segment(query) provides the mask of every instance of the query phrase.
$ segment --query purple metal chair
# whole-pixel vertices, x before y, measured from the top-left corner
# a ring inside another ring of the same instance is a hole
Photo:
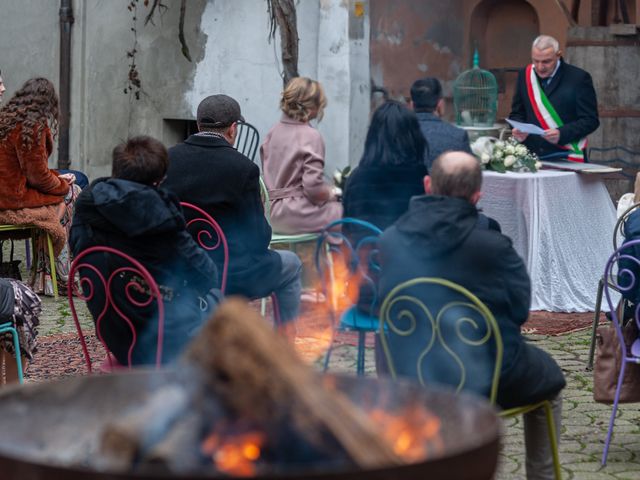
[[[602,465],[606,464],[607,457],[619,401],[621,388],[627,364],[631,363],[640,364],[640,339],[636,339],[629,348],[625,343],[623,335],[622,324],[619,314],[625,315],[617,308],[617,300],[612,297],[612,290],[624,294],[628,292],[633,292],[640,288],[640,258],[634,255],[634,250],[640,248],[640,240],[634,240],[625,243],[612,254],[605,267],[604,278],[608,279],[604,284],[604,293],[611,312],[611,320],[621,348],[621,365],[606,439],[602,459]],[[635,305],[633,319],[640,329],[640,303]]]
[[[224,296],[226,288],[229,260],[229,252],[228,245],[225,234],[219,225],[209,214],[199,207],[187,202],[181,202],[180,204],[187,213],[187,229],[202,248],[208,251],[214,251],[222,246],[223,258],[223,264],[221,280],[221,291]],[[214,235],[218,238],[213,242]]]
[[[85,250],[75,257],[70,267],[69,278],[75,278],[77,273],[80,278],[80,289],[76,296],[86,302],[92,300],[96,294],[104,294],[104,303],[95,321],[95,329],[97,337],[108,353],[107,358],[110,370],[119,365],[109,350],[103,338],[102,322],[108,314],[119,317],[131,333],[131,343],[128,348],[127,365],[131,369],[133,352],[138,340],[138,333],[132,321],[121,308],[123,301],[128,302],[134,309],[143,309],[151,306],[155,302],[157,313],[157,342],[155,360],[155,365],[157,369],[161,366],[164,328],[164,307],[162,295],[156,282],[146,268],[139,262],[130,256],[116,249],[105,246],[94,246]],[[68,282],[68,298],[72,315],[78,334],[89,373],[92,373],[92,362],[78,317],[75,305],[73,282]],[[102,260],[115,264],[115,268],[102,270],[97,266]],[[122,278],[126,279],[123,288],[119,287]]]

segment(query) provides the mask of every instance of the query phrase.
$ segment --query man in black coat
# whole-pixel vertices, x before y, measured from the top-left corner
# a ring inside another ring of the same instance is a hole
[[[531,285],[524,263],[513,248],[509,238],[489,227],[489,222],[480,221],[476,204],[480,197],[482,176],[479,163],[474,157],[463,152],[449,152],[436,159],[429,176],[425,177],[425,195],[412,198],[408,211],[391,227],[384,232],[380,240],[381,271],[380,292],[382,299],[396,286],[405,281],[418,277],[437,277],[449,280],[465,287],[479,298],[495,316],[503,340],[504,350],[497,401],[504,408],[526,405],[548,399],[552,400],[557,430],[560,431],[561,400],[559,392],[566,385],[562,372],[554,360],[545,352],[526,342],[520,332],[520,327],[528,318],[530,303]],[[528,478],[553,478],[553,469],[544,412],[537,410],[525,415],[525,436]],[[416,376],[417,356],[425,349],[424,344],[410,345],[389,333],[389,339],[395,368],[399,375]],[[448,368],[448,363],[424,360],[422,372],[426,381],[457,382],[458,378],[442,377],[441,371]]]
[[[467,132],[442,120],[445,110],[445,104],[442,92],[442,87],[438,79],[432,77],[428,77],[414,81],[410,91],[412,105],[418,119],[422,133],[427,141],[428,147],[425,151],[425,165],[429,171],[433,161],[445,151],[462,151],[471,153]]]
[[[586,137],[598,128],[599,123],[596,94],[590,74],[579,68],[568,64],[563,60],[558,41],[550,36],[542,35],[535,39],[532,46],[532,64],[523,69],[519,72],[515,94],[512,103],[511,119],[540,126],[545,131],[543,135],[528,135],[516,129],[512,130],[514,137],[539,156],[551,159],[561,158],[579,162],[585,162]]]
[[[169,149],[170,164],[163,187],[172,191],[183,201],[199,206],[216,220],[225,234],[229,247],[229,262],[227,294],[239,294],[251,298],[260,298],[275,293],[277,297],[282,321],[286,322],[298,316],[301,286],[301,262],[293,252],[270,250],[271,228],[266,219],[260,195],[259,170],[254,163],[235,149],[233,145],[237,132],[237,122],[243,120],[238,103],[232,98],[225,95],[213,95],[204,99],[199,105],[197,111],[198,133],[192,135],[184,142]],[[218,270],[222,271],[222,265],[218,263]]]

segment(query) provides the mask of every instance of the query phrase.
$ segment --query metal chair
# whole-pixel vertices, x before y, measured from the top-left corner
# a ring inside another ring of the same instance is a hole
[[[118,366],[104,340],[102,323],[107,315],[120,319],[131,336],[131,342],[127,351],[128,367],[132,366],[132,356],[138,340],[139,333],[134,324],[125,311],[127,301],[130,309],[137,311],[147,310],[157,322],[156,334],[157,338],[155,357],[155,365],[158,369],[162,362],[163,337],[164,333],[164,308],[163,297],[157,284],[146,268],[139,262],[130,256],[116,249],[106,246],[95,246],[82,251],[72,262],[68,278],[75,278],[77,273],[80,278],[80,291],[76,293],[81,300],[88,302],[98,295],[103,297],[104,301],[98,315],[94,318],[96,335],[107,352],[110,370]],[[78,317],[75,305],[73,284],[69,281],[68,298],[72,316],[76,327],[89,373],[93,371],[91,358],[89,354],[83,332]]]
[[[259,134],[256,128],[252,125],[246,122],[237,122],[237,135],[234,144],[234,148],[254,162],[259,144]]]
[[[610,420],[602,458],[602,465],[606,465],[607,457],[620,397],[620,393],[627,364],[631,363],[640,364],[640,337],[631,346],[627,346],[624,339],[622,327],[622,319],[616,307],[616,302],[612,297],[611,290],[623,293],[637,291],[640,286],[640,258],[634,254],[634,250],[640,247],[640,240],[634,240],[625,243],[612,254],[605,267],[604,276],[608,281],[604,283],[604,294],[611,311],[611,322],[616,331],[621,350],[621,362]],[[633,319],[640,328],[640,305],[635,305]]]
[[[22,384],[24,383],[22,362],[21,353],[18,334],[12,322],[6,322],[0,323],[0,334],[9,333],[12,335],[12,339],[14,347],[17,371],[19,383]]]
[[[595,349],[596,335],[601,309],[604,285],[606,284],[611,288],[616,289],[617,282],[615,278],[609,278],[602,276],[599,280],[596,298],[595,313],[592,327],[590,347],[588,361],[586,369],[590,371],[593,367]],[[618,239],[625,239],[624,230],[626,222],[629,217],[640,205],[640,203],[636,203],[627,209],[618,219],[614,228],[612,242],[614,251],[618,250]],[[623,307],[624,301],[622,301],[620,307]]]
[[[229,261],[229,251],[226,237],[222,229],[216,221],[206,212],[201,208],[187,202],[181,202],[180,204],[187,213],[186,217],[190,218],[187,222],[187,229],[196,240],[201,247],[208,251],[216,250],[222,246],[223,256],[223,263],[221,279],[221,291],[224,296],[226,290]],[[275,294],[271,294],[270,297],[272,301],[273,308],[274,326],[278,329],[281,325],[280,312]],[[262,315],[265,316],[266,306],[266,298],[262,300]],[[217,238],[215,242],[212,241],[214,234]]]
[[[6,236],[8,238],[12,238],[12,235],[16,234],[18,239],[32,239],[38,231],[42,231],[39,227],[29,224],[22,225],[0,225],[0,235],[3,232],[8,232]],[[46,236],[51,271],[52,283],[54,298],[58,299],[58,287],[55,261],[56,259],[52,240],[50,235],[43,231]],[[36,257],[36,252],[37,242],[32,240],[33,252],[34,260]],[[27,263],[29,263],[28,244],[27,245]],[[32,266],[33,268],[37,268],[35,261]]]
[[[415,378],[423,385],[438,383],[452,386],[458,392],[465,390],[486,396],[492,404],[496,403],[503,358],[503,342],[497,322],[487,307],[473,294],[463,287],[445,279],[421,277],[403,282],[390,291],[382,304],[379,315],[379,336],[390,373],[394,379],[400,375]],[[556,479],[561,479],[555,424],[549,400],[501,411],[499,416],[508,417],[521,415],[542,407],[545,411]]]
[[[378,326],[378,317],[361,311],[356,305],[362,286],[366,289],[369,312],[375,312],[378,305],[377,290],[377,282],[374,276],[379,269],[377,258],[377,240],[382,231],[372,223],[352,218],[344,218],[329,224],[320,232],[315,253],[315,264],[323,284],[323,292],[328,301],[332,330],[332,337],[324,362],[325,372],[328,368],[336,331],[354,331],[358,333],[358,346],[356,368],[358,376],[364,375],[366,333],[376,333]],[[348,226],[359,228],[359,235],[353,244],[345,233],[335,228]]]
[[[209,214],[199,207],[187,202],[181,202],[180,204],[185,211],[188,219],[186,224],[187,229],[202,248],[208,251],[213,251],[221,247],[223,256],[222,270],[220,288],[223,295],[226,289],[229,260],[229,251],[227,241],[223,231],[219,225]],[[215,241],[212,240],[216,237]]]

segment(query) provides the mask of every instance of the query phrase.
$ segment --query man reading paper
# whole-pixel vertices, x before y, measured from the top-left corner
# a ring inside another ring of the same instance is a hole
[[[566,159],[583,163],[586,159],[587,136],[598,128],[599,124],[596,95],[590,74],[579,68],[568,64],[563,60],[558,41],[552,37],[543,34],[534,40],[532,47],[532,63],[519,72],[510,118],[517,121],[539,125],[545,132],[541,135],[530,135],[514,128],[513,135],[519,141],[524,143],[529,149],[540,157]]]

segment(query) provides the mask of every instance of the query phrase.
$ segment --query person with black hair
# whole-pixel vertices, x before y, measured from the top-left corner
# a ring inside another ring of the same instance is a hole
[[[471,153],[467,132],[442,120],[445,113],[445,105],[441,83],[435,77],[428,77],[414,81],[411,89],[411,103],[419,121],[421,130],[429,145],[429,151],[425,155],[425,164],[429,170],[435,158],[447,151],[462,151]]]
[[[221,296],[218,287],[218,272],[215,264],[206,251],[198,245],[187,230],[185,220],[177,196],[159,187],[166,175],[169,160],[166,148],[158,140],[145,136],[138,136],[116,146],[112,154],[112,177],[95,179],[78,197],[70,237],[71,250],[75,256],[93,246],[109,246],[127,254],[142,263],[157,283],[163,296],[165,311],[163,351],[163,364],[173,360],[196,333]],[[124,301],[120,307],[134,323],[138,339],[132,358],[133,364],[148,364],[154,362],[157,342],[156,311],[151,307],[135,306]],[[132,335],[125,322],[113,313],[102,320],[101,331],[106,344],[119,363],[126,365]],[[88,256],[88,261],[93,261],[100,272],[107,272],[116,268],[117,261],[100,256]],[[105,299],[98,294],[86,302],[95,321],[101,313]]]
[[[359,164],[348,178],[343,198],[344,217],[352,217],[372,223],[382,230],[394,223],[407,210],[411,196],[423,194],[422,179],[428,172],[423,162],[424,155],[428,148],[414,113],[404,105],[396,101],[387,101],[376,110],[372,118],[365,141],[364,152]],[[380,306],[373,304],[373,291],[369,285],[365,284],[360,288],[358,307],[362,312],[367,312]],[[344,224],[343,231],[354,247],[362,236],[371,233],[355,225]],[[370,272],[371,277],[375,277],[375,272]]]

